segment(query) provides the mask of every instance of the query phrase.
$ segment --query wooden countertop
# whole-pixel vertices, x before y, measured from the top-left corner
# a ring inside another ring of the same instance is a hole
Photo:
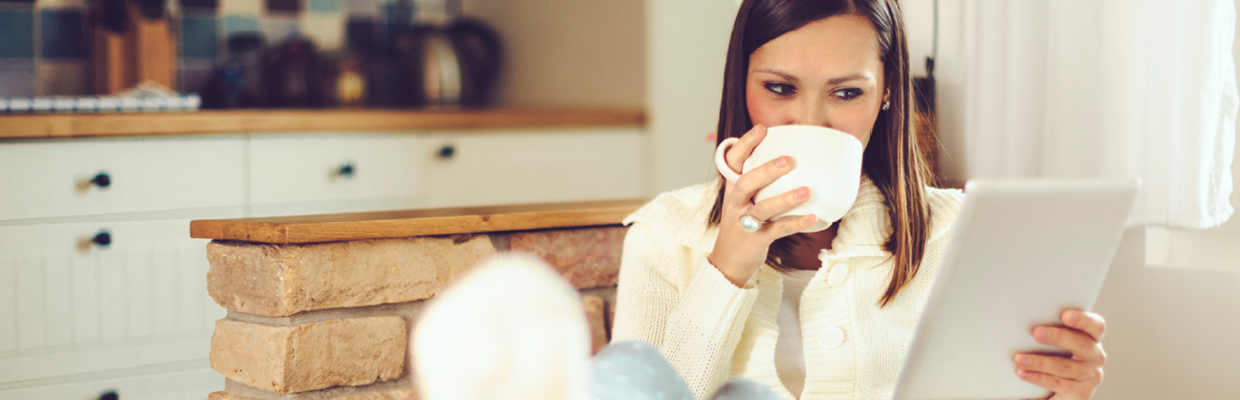
[[[0,115],[0,140],[186,135],[191,134],[226,134],[276,132],[340,131],[404,131],[457,129],[645,125],[645,112],[640,109],[612,109],[590,110],[558,109],[499,109],[455,111],[363,110],[326,109],[322,110],[244,110],[153,113],[69,114]]]
[[[619,224],[624,217],[637,210],[647,200],[623,200],[482,207],[428,209],[306,216],[217,220],[195,220],[190,223],[190,234],[192,238],[230,240],[277,244],[296,244],[405,237],[446,235],[503,231],[577,227]]]

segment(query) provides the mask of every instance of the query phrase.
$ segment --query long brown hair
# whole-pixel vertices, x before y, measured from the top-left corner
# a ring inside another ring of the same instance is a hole
[[[728,137],[740,137],[753,127],[746,105],[746,84],[750,55],[765,43],[811,22],[837,15],[852,14],[867,18],[877,33],[891,107],[879,115],[863,155],[863,170],[883,195],[893,232],[884,245],[894,259],[895,268],[889,285],[880,302],[885,306],[917,274],[929,234],[930,214],[924,188],[932,179],[927,162],[923,158],[910,126],[912,117],[911,90],[907,45],[902,13],[896,0],[745,0],[736,18],[727,54],[719,119],[717,145]],[[776,240],[771,246],[766,259],[767,264],[780,271],[790,270],[780,260],[789,259],[792,247],[804,237],[799,234]],[[720,222],[725,187],[721,184],[709,221],[713,226]]]

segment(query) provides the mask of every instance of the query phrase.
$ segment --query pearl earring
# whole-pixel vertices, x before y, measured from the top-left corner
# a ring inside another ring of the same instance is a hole
[[[890,109],[890,103],[891,102],[887,101],[882,105],[882,110],[884,110],[885,111]]]

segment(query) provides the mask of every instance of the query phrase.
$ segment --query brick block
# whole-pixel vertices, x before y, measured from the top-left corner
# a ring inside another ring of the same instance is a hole
[[[512,234],[509,240],[511,250],[530,253],[546,261],[577,289],[584,289],[616,285],[624,236],[627,230],[626,226],[598,228],[520,232]]]
[[[592,344],[592,354],[596,353],[608,344],[609,338],[605,321],[605,302],[602,298],[594,296],[582,296],[582,300],[586,316],[586,321],[590,331]]]
[[[227,309],[252,314],[277,317],[291,315],[304,311],[413,301],[432,297],[443,288],[450,279],[487,257],[497,253],[486,234],[462,238],[432,237],[370,240],[299,245],[275,245],[228,241],[212,241],[207,248],[211,267],[208,276],[208,292],[216,302]]]
[[[407,328],[403,318],[392,316],[343,319],[289,326],[272,326],[225,319],[217,321],[211,344],[210,362],[213,369],[227,378],[255,388],[278,393],[295,393],[337,386],[357,386],[400,378],[404,374],[407,340]]]

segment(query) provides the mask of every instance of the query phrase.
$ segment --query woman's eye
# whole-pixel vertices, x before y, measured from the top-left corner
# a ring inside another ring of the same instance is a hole
[[[792,85],[777,83],[766,83],[764,86],[767,90],[775,94],[780,95],[790,95],[796,93],[796,88]]]
[[[859,89],[843,89],[832,93],[837,97],[844,100],[852,100],[862,95],[864,93]]]

